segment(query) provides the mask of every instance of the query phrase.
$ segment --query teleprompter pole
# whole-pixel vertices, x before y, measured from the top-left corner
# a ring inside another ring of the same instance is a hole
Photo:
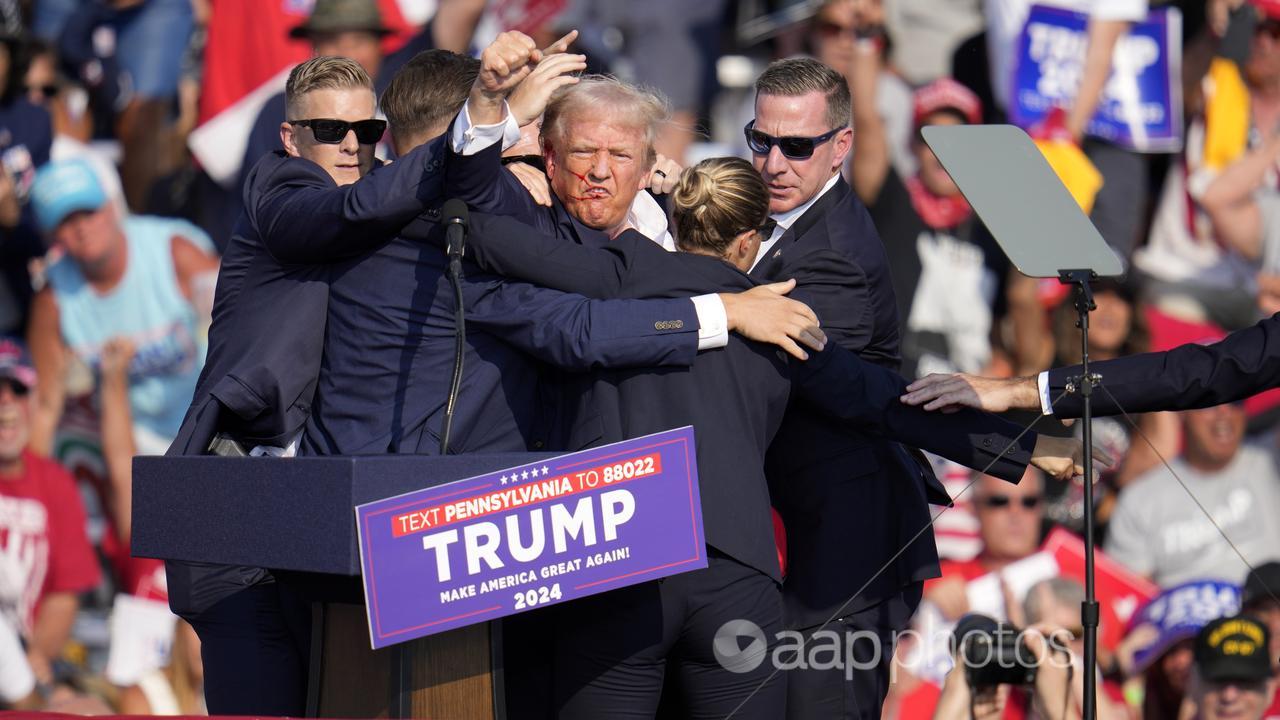
[[[1100,382],[1101,376],[1089,372],[1089,313],[1096,308],[1090,282],[1098,277],[1091,269],[1059,270],[1059,279],[1061,283],[1075,286],[1074,305],[1078,315],[1077,325],[1081,330],[1081,348],[1082,352],[1081,375],[1070,380],[1068,391],[1081,393],[1083,405],[1082,415],[1084,486],[1085,595],[1081,610],[1084,635],[1083,720],[1096,720],[1097,676],[1095,670],[1097,662],[1097,630],[1099,622],[1099,606],[1096,598],[1094,556],[1094,528],[1095,518],[1093,476],[1091,396],[1094,386]]]

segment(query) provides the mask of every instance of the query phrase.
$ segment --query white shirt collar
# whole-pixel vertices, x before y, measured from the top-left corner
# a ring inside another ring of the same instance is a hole
[[[647,191],[641,190],[636,196],[628,211],[626,219],[626,225],[642,234],[669,251],[675,251],[674,241],[668,230],[668,222],[666,214],[659,203]]]
[[[834,187],[840,178],[840,172],[837,170],[817,194],[805,203],[791,210],[770,216],[776,221],[778,228],[784,231],[790,229],[791,225],[820,199]]]
[[[762,241],[755,260],[752,265],[752,270],[770,252],[784,233],[793,225],[795,221],[811,208],[818,200],[835,186],[840,177],[840,173],[836,172],[815,196],[805,203],[789,211],[770,216],[777,224],[770,236]]]

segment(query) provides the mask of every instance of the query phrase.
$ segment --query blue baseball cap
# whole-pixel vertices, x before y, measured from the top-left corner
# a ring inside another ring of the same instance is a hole
[[[1149,644],[1136,650],[1134,656],[1135,672],[1143,672],[1175,645],[1184,640],[1195,638],[1205,626],[1215,619],[1239,613],[1241,592],[1238,585],[1221,581],[1200,580],[1187,582],[1164,591],[1140,609],[1129,623],[1129,632],[1143,625],[1151,625],[1159,633]]]
[[[47,233],[52,231],[70,214],[78,211],[97,210],[107,202],[107,196],[92,167],[85,160],[74,159],[51,162],[38,169],[32,186],[30,198],[41,231]]]

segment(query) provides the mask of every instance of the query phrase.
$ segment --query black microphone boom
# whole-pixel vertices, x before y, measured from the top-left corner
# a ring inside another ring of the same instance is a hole
[[[461,200],[454,198],[445,202],[441,212],[447,238],[448,275],[454,291],[455,307],[455,353],[453,373],[446,405],[440,441],[440,455],[448,454],[448,450],[453,418],[462,376],[466,335],[461,262],[465,249],[465,240],[469,227],[469,213],[467,205]]]
[[[442,220],[446,227],[447,254],[451,261],[463,257],[465,250],[465,238],[469,228],[469,211],[466,203],[459,199],[455,198],[446,201],[441,211]]]

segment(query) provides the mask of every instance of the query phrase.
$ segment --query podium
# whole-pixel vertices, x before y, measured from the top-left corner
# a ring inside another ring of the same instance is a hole
[[[412,455],[308,458],[139,457],[134,459],[132,552],[136,556],[267,568],[313,592],[312,643],[308,689],[308,715],[316,717],[431,717],[500,720],[505,717],[500,631],[497,623],[481,623],[373,651],[363,603],[353,506],[554,456],[550,454],[508,453],[433,457]]]

